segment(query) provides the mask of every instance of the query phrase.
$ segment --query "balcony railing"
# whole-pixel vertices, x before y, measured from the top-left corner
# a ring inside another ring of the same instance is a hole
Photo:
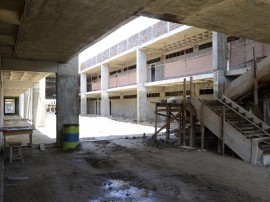
[[[92,91],[96,91],[101,90],[101,82],[99,81],[97,82],[93,82],[92,85]]]
[[[126,71],[126,72],[119,74],[113,75],[109,77],[109,88],[114,88],[119,87],[126,86],[134,84],[136,84],[136,71]]]
[[[155,24],[139,32],[115,45],[111,47],[91,58],[90,58],[82,63],[81,62],[80,71],[82,71],[90,67],[100,63],[112,57],[130,49],[143,44],[154,39],[158,37],[166,34],[182,26],[181,24],[172,23],[170,22],[160,21]]]

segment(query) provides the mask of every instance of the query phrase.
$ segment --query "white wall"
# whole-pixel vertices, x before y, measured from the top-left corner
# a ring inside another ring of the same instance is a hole
[[[136,119],[137,103],[137,99],[122,99],[118,100],[111,100],[111,108],[112,116],[116,116],[125,117],[129,118]]]

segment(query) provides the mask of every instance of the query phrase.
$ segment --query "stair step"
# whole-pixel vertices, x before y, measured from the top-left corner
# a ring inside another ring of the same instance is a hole
[[[267,151],[265,150],[270,151],[270,145],[268,144],[263,144],[265,145],[259,144],[260,149],[264,150],[262,151]]]
[[[253,131],[257,129],[258,128],[256,128],[252,126],[247,127],[243,127],[239,126],[238,128],[242,131]]]
[[[240,115],[236,113],[225,113],[226,118],[231,117],[239,117]]]
[[[253,127],[257,129],[252,123],[246,122],[248,123],[244,123],[237,125],[236,123],[235,125],[236,127],[241,128],[249,127]]]
[[[241,120],[232,119],[234,120],[229,120],[230,123],[237,126],[240,125],[241,128],[241,124],[248,124],[249,122],[244,119],[239,119]]]
[[[263,141],[270,140],[270,137],[268,136],[264,136],[258,137],[254,136],[250,138],[247,139],[253,139],[251,140],[259,142]]]
[[[246,135],[245,134],[246,138],[251,139],[258,141],[264,141],[262,140],[270,138],[268,135],[262,134],[249,134],[251,135]]]
[[[252,130],[250,131],[245,131],[244,133],[248,135],[251,134],[262,134],[261,130]],[[264,133],[263,132],[263,134],[264,134]]]

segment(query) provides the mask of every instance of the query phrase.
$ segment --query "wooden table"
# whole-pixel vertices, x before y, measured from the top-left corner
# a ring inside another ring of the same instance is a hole
[[[0,128],[0,132],[2,132],[4,137],[4,145],[5,147],[6,137],[6,136],[21,135],[23,135],[28,134],[29,136],[29,144],[31,149],[32,147],[32,138],[33,128],[30,126],[27,126],[23,127],[4,127]]]

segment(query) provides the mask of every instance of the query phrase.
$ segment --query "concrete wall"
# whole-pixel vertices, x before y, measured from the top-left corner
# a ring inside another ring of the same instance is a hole
[[[118,100],[111,100],[111,108],[112,116],[117,116],[130,118],[135,120],[137,115],[136,113],[137,107],[137,100],[135,99],[122,99]]]
[[[136,119],[137,98],[129,99],[123,99],[123,95],[127,95],[136,94],[135,92],[126,92],[128,93],[123,93],[120,97],[120,99],[110,100],[111,104],[111,115],[114,116],[124,117],[132,119]],[[146,118],[147,121],[153,121],[154,119],[155,104],[152,102],[159,102],[164,99],[167,99],[171,97],[181,98],[182,100],[183,96],[165,96],[165,93],[168,92],[183,91],[183,85],[178,84],[170,87],[152,87],[151,89],[147,89],[147,94],[156,93],[160,93],[160,97],[149,97],[147,98],[145,108],[147,113]],[[213,94],[208,94],[200,95],[200,89],[212,89],[213,87],[213,83],[211,82],[207,82],[203,83],[197,83],[193,84],[194,88],[194,95],[197,96],[202,99],[213,99]],[[88,113],[91,114],[96,114],[96,101],[92,101],[88,100]],[[187,84],[186,87],[188,91],[189,89],[189,80],[187,80]],[[162,120],[165,118],[159,117],[158,116],[158,120]],[[99,108],[98,111],[99,113]]]
[[[269,55],[270,51],[270,45],[268,44],[261,43],[254,41],[246,39],[240,39],[235,41],[229,42],[228,47],[228,55],[230,59],[229,62],[229,68],[232,69],[236,69],[248,67],[253,65],[253,46],[255,49],[255,54],[257,58],[258,62]]]
[[[87,114],[95,114],[96,112],[96,101],[88,100],[87,101]]]

